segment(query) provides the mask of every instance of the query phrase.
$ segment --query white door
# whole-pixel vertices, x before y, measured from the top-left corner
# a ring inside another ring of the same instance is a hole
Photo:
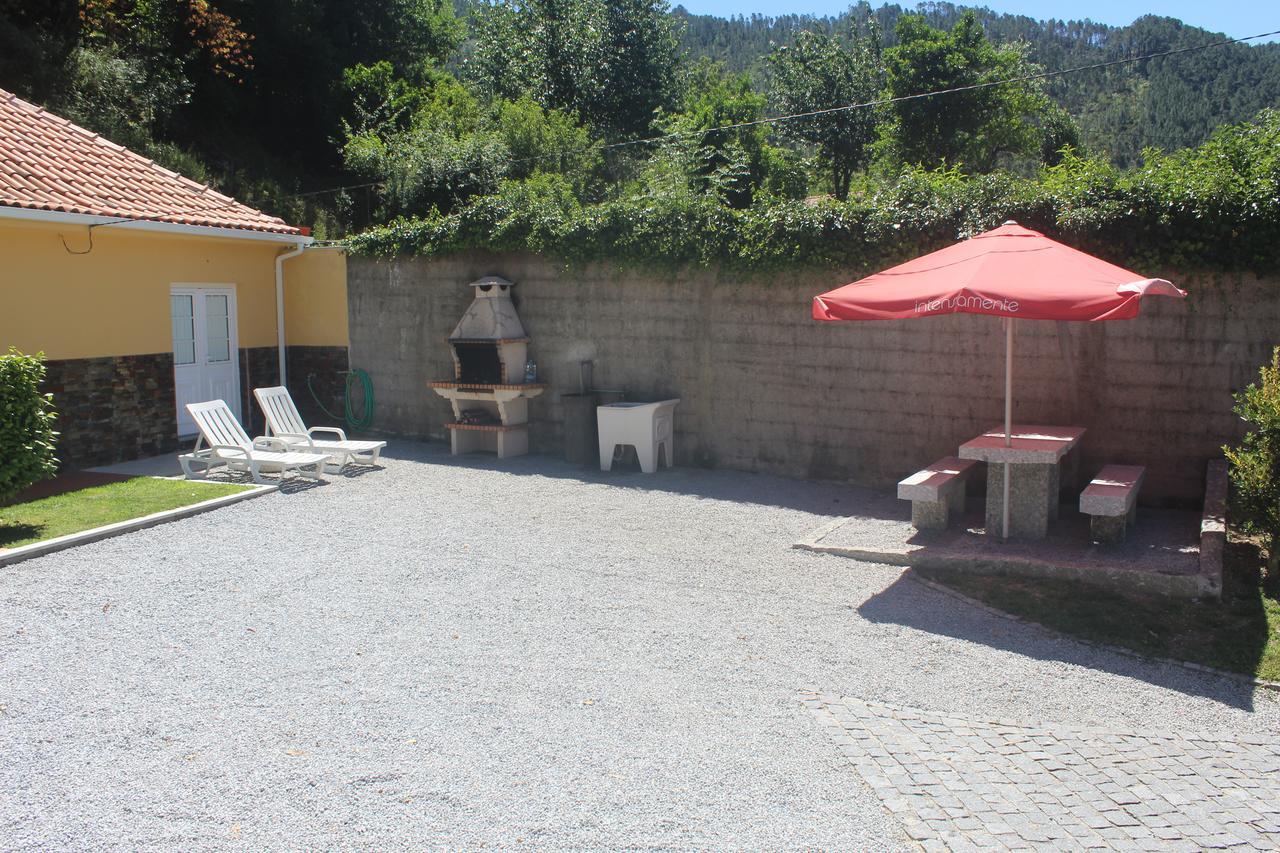
[[[173,285],[171,289],[171,312],[174,358],[175,391],[179,436],[196,434],[197,429],[185,407],[189,403],[223,399],[239,420],[241,413],[237,356],[238,348],[236,321],[235,290],[231,287]]]

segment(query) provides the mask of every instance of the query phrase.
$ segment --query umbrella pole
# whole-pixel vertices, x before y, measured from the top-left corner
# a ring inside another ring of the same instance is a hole
[[[1011,447],[1011,403],[1012,381],[1012,365],[1014,330],[1014,319],[1010,316],[1006,321],[1006,362],[1005,385],[1005,447]],[[1003,477],[1003,503],[1002,510],[1003,538],[1007,540],[1009,536],[1010,514],[1009,498],[1010,494],[1010,464],[1007,460],[1004,464]]]

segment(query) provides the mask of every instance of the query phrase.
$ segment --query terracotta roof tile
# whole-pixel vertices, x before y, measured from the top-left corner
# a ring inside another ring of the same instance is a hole
[[[300,235],[301,230],[174,172],[0,89],[0,205],[81,214]]]

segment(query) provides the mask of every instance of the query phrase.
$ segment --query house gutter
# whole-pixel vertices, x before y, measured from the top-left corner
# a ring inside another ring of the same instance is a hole
[[[275,259],[275,279],[277,322],[278,358],[278,370],[279,382],[281,386],[287,386],[284,293],[283,263],[287,260],[302,255],[310,241],[297,243],[295,248],[278,254]]]

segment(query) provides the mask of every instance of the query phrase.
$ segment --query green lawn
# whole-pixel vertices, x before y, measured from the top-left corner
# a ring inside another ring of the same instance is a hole
[[[196,503],[242,491],[249,487],[232,484],[197,482],[139,477],[129,480],[75,491],[10,506],[0,507],[0,549],[16,547]]]
[[[1147,655],[1187,661],[1280,682],[1280,578],[1264,576],[1263,559],[1254,543],[1233,539],[1226,548],[1222,600],[1202,602],[1112,593],[1088,585],[1050,580],[920,572],[927,577],[1002,610],[1082,638],[1129,648]]]

